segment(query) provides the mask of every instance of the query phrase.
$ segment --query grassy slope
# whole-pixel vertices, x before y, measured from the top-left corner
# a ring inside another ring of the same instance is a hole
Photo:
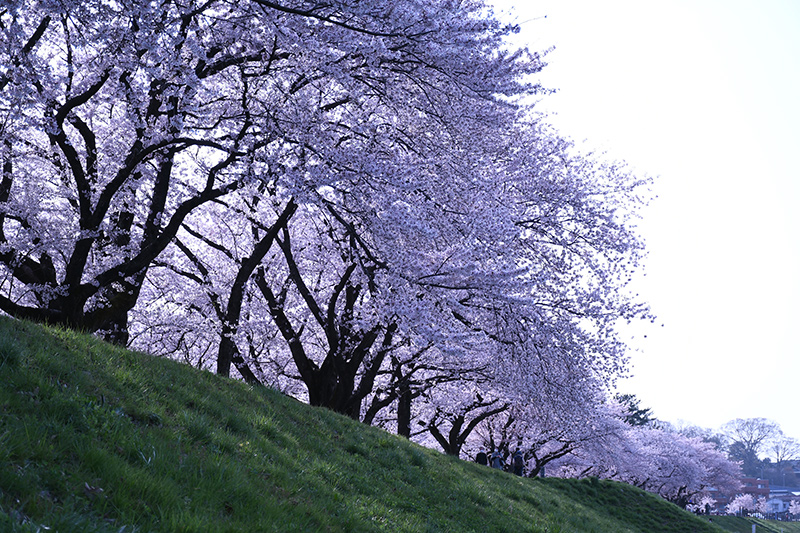
[[[724,530],[628,485],[593,480],[523,479],[439,454],[380,430],[364,426],[325,410],[312,408],[268,390],[256,389],[172,362],[114,348],[88,336],[41,327],[0,317],[0,531],[38,531],[41,524],[60,532],[368,531],[661,532],[718,532]]]

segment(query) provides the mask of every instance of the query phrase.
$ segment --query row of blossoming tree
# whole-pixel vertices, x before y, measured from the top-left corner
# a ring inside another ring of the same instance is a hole
[[[756,515],[762,518],[771,518],[779,516],[777,515],[787,516],[793,520],[800,520],[800,499],[794,499],[789,502],[785,512],[775,511],[770,505],[766,497],[756,497],[751,494],[739,494],[726,505],[724,510],[726,514],[740,516],[747,516]]]
[[[534,473],[557,459],[565,476],[634,468],[625,452],[634,448],[665,463],[706,453],[701,443],[667,454],[668,438],[620,423],[619,410],[608,399],[615,379],[626,370],[626,348],[615,328],[620,322],[650,319],[648,309],[626,287],[644,252],[633,222],[648,193],[647,182],[604,160],[582,155],[538,117],[531,102],[546,95],[534,78],[544,65],[540,54],[510,48],[506,38],[517,29],[498,23],[480,0],[377,0],[372,2],[295,0],[34,0],[6,3],[0,10],[0,309],[8,315],[93,332],[113,341],[278,390],[464,456],[487,442],[524,447]],[[680,494],[681,488],[649,487],[653,476],[631,471],[628,480],[657,491]]]

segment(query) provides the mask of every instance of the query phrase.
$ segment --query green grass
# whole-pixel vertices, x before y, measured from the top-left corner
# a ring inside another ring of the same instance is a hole
[[[752,524],[756,524],[756,533],[800,533],[800,522],[784,522],[765,520],[753,518],[744,518],[729,516],[713,516],[709,518],[713,523],[720,526],[726,530],[735,533],[752,533]]]
[[[454,532],[487,531],[656,533],[661,532],[719,532],[725,529],[681,510],[659,498],[623,484],[594,480],[524,479],[452,458],[322,409],[309,407],[278,393],[226,379],[173,362],[115,348],[89,336],[0,317],[0,531],[25,532],[51,531],[88,533],[331,531]]]

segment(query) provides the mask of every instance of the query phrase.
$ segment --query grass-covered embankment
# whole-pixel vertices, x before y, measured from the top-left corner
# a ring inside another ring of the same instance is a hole
[[[42,525],[59,532],[371,531],[638,532],[718,532],[723,530],[650,494],[622,484],[594,480],[522,479],[425,449],[381,430],[362,425],[324,409],[312,408],[270,390],[255,388],[173,362],[115,348],[86,335],[0,318],[0,531],[44,531]]]

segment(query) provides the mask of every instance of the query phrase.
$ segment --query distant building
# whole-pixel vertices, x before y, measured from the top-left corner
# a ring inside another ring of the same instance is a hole
[[[749,478],[742,478],[742,494],[751,494],[757,499],[762,497],[769,498],[770,492],[769,480],[757,478]]]
[[[767,500],[767,511],[769,516],[777,514],[782,514],[788,512],[790,502],[783,499],[775,497],[772,497]]]
[[[771,487],[768,479],[754,478],[741,478],[742,488],[734,494],[724,494],[712,487],[707,489],[708,494],[715,500],[714,511],[719,513],[724,512],[726,506],[739,494],[751,494],[757,501],[763,497],[766,501],[769,515],[783,519],[787,518],[789,507],[792,501],[800,501],[800,488],[777,486]]]
[[[800,490],[795,488],[781,487],[772,487],[770,491],[770,495],[767,503],[769,516],[778,519],[784,519],[788,518],[790,505],[792,501],[800,501]]]
[[[757,500],[760,498],[770,498],[770,492],[769,481],[765,479],[755,478],[742,478],[741,481],[742,486],[740,490],[733,494],[724,494],[713,488],[709,488],[708,492],[712,498],[716,501],[715,506],[716,512],[724,512],[726,506],[739,494],[750,494]]]

